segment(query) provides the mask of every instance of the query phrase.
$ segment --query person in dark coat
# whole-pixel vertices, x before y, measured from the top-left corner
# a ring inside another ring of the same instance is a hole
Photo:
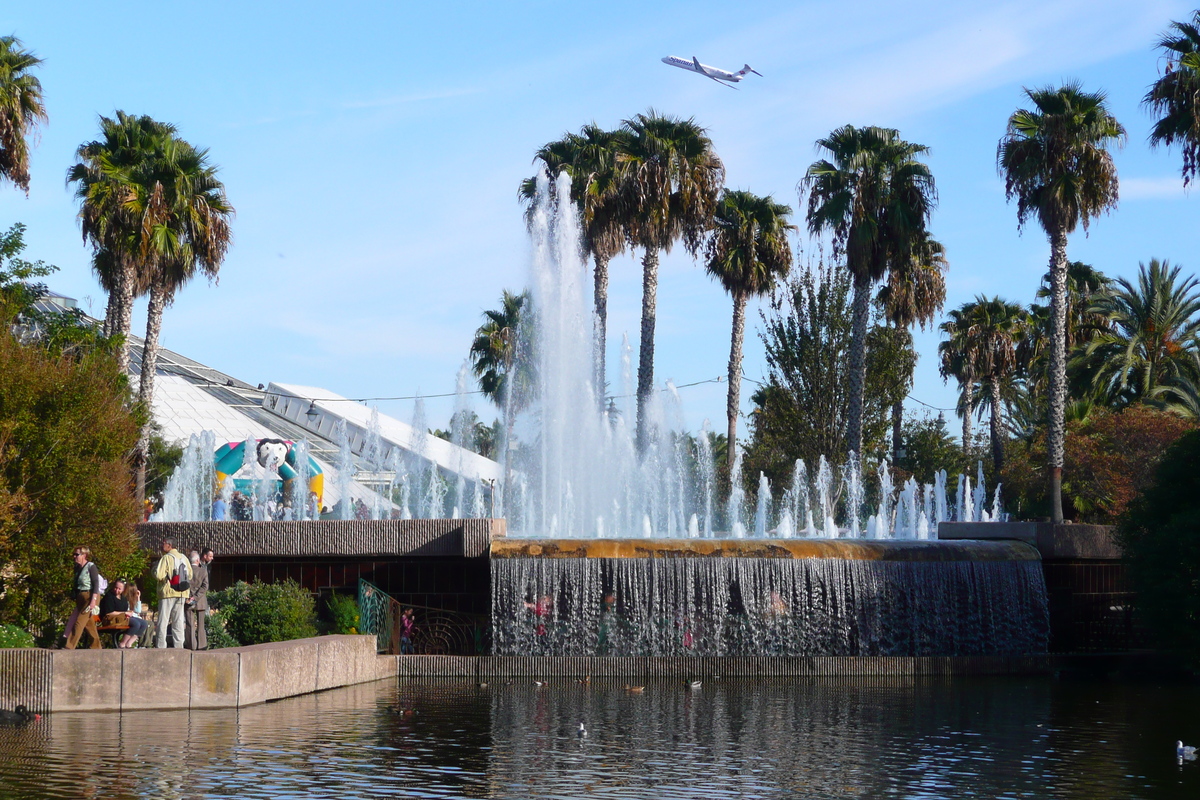
[[[193,578],[191,585],[191,596],[188,600],[185,616],[185,645],[189,650],[207,650],[206,617],[208,612],[207,593],[209,586],[209,575],[207,566],[197,552],[193,551],[191,555]]]

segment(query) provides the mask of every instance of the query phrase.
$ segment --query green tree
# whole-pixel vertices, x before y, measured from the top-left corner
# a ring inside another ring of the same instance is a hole
[[[602,409],[606,379],[608,263],[625,249],[627,239],[621,211],[619,192],[621,169],[618,156],[626,136],[624,131],[607,131],[592,123],[583,127],[579,134],[567,133],[559,140],[545,144],[535,153],[535,161],[542,161],[552,176],[566,171],[571,180],[571,198],[578,208],[582,225],[583,246],[594,262],[595,353],[594,385]],[[535,176],[522,182],[518,196],[526,204],[528,216],[532,216],[538,199]]]
[[[904,422],[902,436],[905,445],[903,455],[896,460],[895,467],[911,474],[920,483],[933,484],[938,471],[944,470],[951,474],[965,471],[961,450],[948,430],[943,415],[935,417],[925,415],[921,417],[909,416]]]
[[[289,579],[278,583],[255,582],[250,584],[239,581],[227,590],[209,593],[210,601],[224,620],[225,629],[241,646],[316,637],[316,608],[313,596],[297,582]]]
[[[1153,398],[1175,378],[1198,379],[1200,375],[1193,371],[1193,356],[1200,345],[1200,282],[1194,277],[1180,278],[1181,267],[1151,258],[1149,265],[1140,264],[1136,286],[1126,278],[1116,279],[1107,290],[1096,295],[1089,311],[1108,320],[1107,329],[1093,337],[1077,357],[1083,371],[1089,376],[1097,397],[1108,405],[1116,407]]]
[[[1154,123],[1149,138],[1151,145],[1179,145],[1182,151],[1183,161],[1181,172],[1185,186],[1195,178],[1200,167],[1200,11],[1195,11],[1191,22],[1172,22],[1168,31],[1159,39],[1158,46],[1168,59],[1165,73],[1150,88],[1142,103],[1159,117]]]
[[[975,365],[968,353],[970,347],[969,334],[970,323],[961,309],[954,309],[947,313],[948,319],[938,327],[946,339],[939,344],[939,371],[944,381],[953,378],[958,382],[960,391],[957,408],[962,420],[961,446],[965,463],[970,461],[972,445],[972,423],[976,405],[975,396],[978,377],[973,371]]]
[[[642,451],[647,443],[648,410],[654,383],[654,340],[659,256],[681,239],[689,253],[696,255],[712,222],[713,216],[724,181],[724,168],[706,131],[692,119],[683,120],[651,111],[623,121],[622,148],[618,155],[621,172],[619,202],[621,222],[632,244],[643,249],[643,284],[637,388],[637,444]]]
[[[768,380],[752,397],[755,407],[750,416],[751,435],[744,462],[747,477],[764,471],[775,486],[786,486],[797,458],[813,466],[822,454],[831,459],[847,451],[848,405],[851,382],[847,355],[851,348],[853,321],[850,275],[842,268],[815,264],[793,278],[786,287],[773,294],[760,336],[764,344],[768,366]],[[864,458],[877,458],[885,455],[889,409],[903,395],[916,358],[909,338],[885,324],[878,310],[868,331],[866,360],[867,370],[864,397]]]
[[[142,170],[135,202],[145,205],[136,213],[151,230],[151,247],[144,254],[143,268],[149,296],[146,334],[143,346],[138,400],[147,416],[135,453],[135,490],[139,499],[145,497],[146,465],[150,455],[151,428],[150,411],[152,407],[163,311],[173,300],[178,291],[200,271],[211,280],[216,277],[231,241],[230,219],[234,212],[226,197],[215,166],[209,163],[207,150],[197,149],[176,135],[156,140],[160,148],[146,155],[150,163]]]
[[[7,331],[0,336],[0,449],[12,457],[0,459],[0,497],[24,498],[28,510],[18,524],[0,532],[0,563],[5,564],[0,620],[43,631],[43,641],[49,641],[67,609],[66,588],[71,577],[70,547],[88,545],[105,575],[140,574],[146,563],[134,537],[133,527],[140,518],[140,508],[129,490],[127,457],[137,439],[138,423],[125,404],[126,380],[111,355],[100,348],[71,357],[53,354],[40,347],[22,346]]]
[[[162,190],[156,191],[155,170],[159,167],[157,154],[163,151],[176,132],[173,126],[158,122],[147,116],[136,117],[117,110],[115,118],[100,117],[101,138],[81,145],[76,152],[76,163],[68,170],[67,182],[75,185],[75,195],[80,204],[79,217],[84,240],[92,244],[95,254],[93,265],[100,275],[102,285],[110,287],[105,332],[118,338],[118,367],[128,373],[129,359],[127,339],[130,331],[133,299],[148,290],[153,278],[153,269],[167,234],[160,217],[167,210]]]
[[[1094,297],[1109,286],[1110,280],[1101,272],[1090,265],[1075,261],[1067,264],[1065,328],[1067,367],[1067,394],[1069,402],[1092,399],[1092,391],[1088,376],[1080,373],[1077,355],[1096,336],[1109,328],[1108,318],[1092,311]],[[1028,334],[1022,341],[1017,355],[1033,401],[1042,408],[1042,417],[1046,416],[1046,395],[1048,391],[1048,359],[1051,325],[1050,305],[1035,303],[1029,307],[1030,326]],[[1036,296],[1042,300],[1051,298],[1052,275],[1048,271],[1043,277]]]
[[[1048,401],[1048,476],[1052,521],[1063,520],[1061,495],[1066,387],[1066,316],[1067,238],[1081,223],[1086,231],[1091,219],[1114,207],[1118,198],[1118,174],[1108,147],[1124,140],[1125,130],[1108,110],[1104,93],[1085,93],[1078,83],[1068,83],[1056,89],[1024,90],[1034,108],[1018,110],[1011,115],[997,151],[998,168],[1005,178],[1007,199],[1016,199],[1019,228],[1035,216],[1050,240],[1051,318]]]
[[[43,61],[24,48],[21,40],[11,36],[0,36],[0,180],[7,179],[28,194],[30,177],[29,170],[29,139],[34,136],[39,125],[47,120],[40,81],[29,72]]]
[[[1003,396],[1010,393],[1010,388],[1018,370],[1017,350],[1029,327],[1028,315],[1024,308],[996,297],[990,299],[980,295],[974,301],[964,304],[953,317],[953,332],[949,341],[941,343],[955,352],[950,358],[961,357],[966,363],[966,372],[976,378],[987,392],[991,417],[990,434],[994,470],[998,475],[1002,469],[1005,437],[1003,423]]]
[[[799,187],[808,194],[807,223],[812,234],[831,231],[836,255],[844,253],[846,266],[854,280],[854,316],[852,345],[849,353],[850,385],[846,446],[861,456],[863,445],[863,426],[867,339],[872,285],[886,278],[891,270],[907,268],[916,250],[929,239],[926,227],[937,198],[933,175],[919,158],[929,152],[927,147],[902,140],[897,130],[877,127],[858,128],[848,125],[834,130],[829,136],[817,141],[817,147],[829,156],[810,165]]]
[[[714,231],[708,242],[706,270],[718,280],[733,299],[733,317],[728,375],[727,419],[728,465],[731,470],[736,450],[737,419],[740,412],[740,393],[746,306],[749,298],[770,293],[780,278],[785,278],[793,262],[787,232],[797,230],[788,221],[792,208],[774,202],[770,196],[760,197],[749,192],[725,190],[714,216]]]
[[[1196,667],[1200,662],[1200,536],[1195,535],[1200,526],[1200,431],[1192,431],[1179,439],[1167,452],[1157,470],[1153,484],[1132,502],[1118,530],[1118,536],[1137,596],[1140,615],[1157,635],[1161,646],[1184,656]]]

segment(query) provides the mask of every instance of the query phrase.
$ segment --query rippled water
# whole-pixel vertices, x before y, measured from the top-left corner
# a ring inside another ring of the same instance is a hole
[[[216,711],[56,714],[22,728],[0,728],[0,797],[133,797],[354,798],[375,796],[542,798],[1200,798],[1200,762],[1176,763],[1175,739],[1200,743],[1200,689],[1190,687],[995,679],[947,682],[907,681],[708,681],[696,692],[676,681],[647,684],[642,693],[627,692],[620,683],[562,681],[541,688],[526,680],[480,687],[468,682],[374,683],[238,710]],[[583,720],[590,734],[581,742],[574,732]]]

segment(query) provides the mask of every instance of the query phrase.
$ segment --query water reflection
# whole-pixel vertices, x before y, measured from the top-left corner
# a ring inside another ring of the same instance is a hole
[[[677,681],[649,683],[641,694],[625,690],[622,682],[554,682],[541,688],[523,679],[480,687],[463,681],[369,684],[239,710],[56,714],[22,728],[0,728],[0,797],[106,798],[287,797],[697,798],[778,797],[1194,798],[1200,795],[1200,763],[1176,764],[1174,740],[1200,741],[1197,688],[1062,683],[1049,680],[907,681],[707,681],[696,691]],[[574,732],[585,721],[590,735],[581,742]]]

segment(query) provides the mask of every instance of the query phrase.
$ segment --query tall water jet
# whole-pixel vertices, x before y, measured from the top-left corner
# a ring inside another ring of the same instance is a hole
[[[702,428],[701,433],[697,440],[697,457],[702,489],[703,509],[703,538],[711,538],[713,534],[713,503],[715,491],[715,477],[716,467],[711,442],[710,422],[705,418]]]
[[[335,440],[338,446],[337,467],[337,485],[339,497],[338,505],[339,519],[344,520],[350,520],[354,518],[354,504],[351,494],[351,488],[354,471],[354,463],[346,420],[342,417],[337,423],[335,435]]]
[[[863,505],[864,493],[859,462],[857,455],[854,451],[850,451],[844,469],[844,479],[846,490],[846,514],[848,534],[849,538],[860,538],[859,516]]]
[[[742,454],[740,450],[736,453],[730,476],[731,486],[727,507],[727,516],[730,533],[733,538],[745,538],[746,529],[743,520],[744,497],[745,493],[742,478]]]
[[[977,465],[977,480],[975,488],[972,495],[972,507],[974,511],[973,521],[988,521],[985,519],[986,513],[985,504],[987,497],[982,462],[978,460]]]
[[[935,476],[934,493],[934,510],[933,517],[935,525],[945,521],[951,521],[951,517],[947,499],[946,489],[947,481],[947,473],[944,469],[938,471]]]
[[[293,445],[295,477],[291,480],[291,495],[290,502],[293,518],[299,520],[311,519],[311,504],[309,496],[309,481],[311,476],[309,466],[309,443],[305,440],[301,440]]]
[[[771,497],[769,481],[764,472],[760,472],[759,485],[755,518],[755,535],[761,539],[766,536]]]
[[[877,530],[881,538],[888,536],[893,530],[893,521],[894,511],[893,506],[894,488],[889,464],[886,459],[880,461],[879,472],[879,508],[877,524]]]

